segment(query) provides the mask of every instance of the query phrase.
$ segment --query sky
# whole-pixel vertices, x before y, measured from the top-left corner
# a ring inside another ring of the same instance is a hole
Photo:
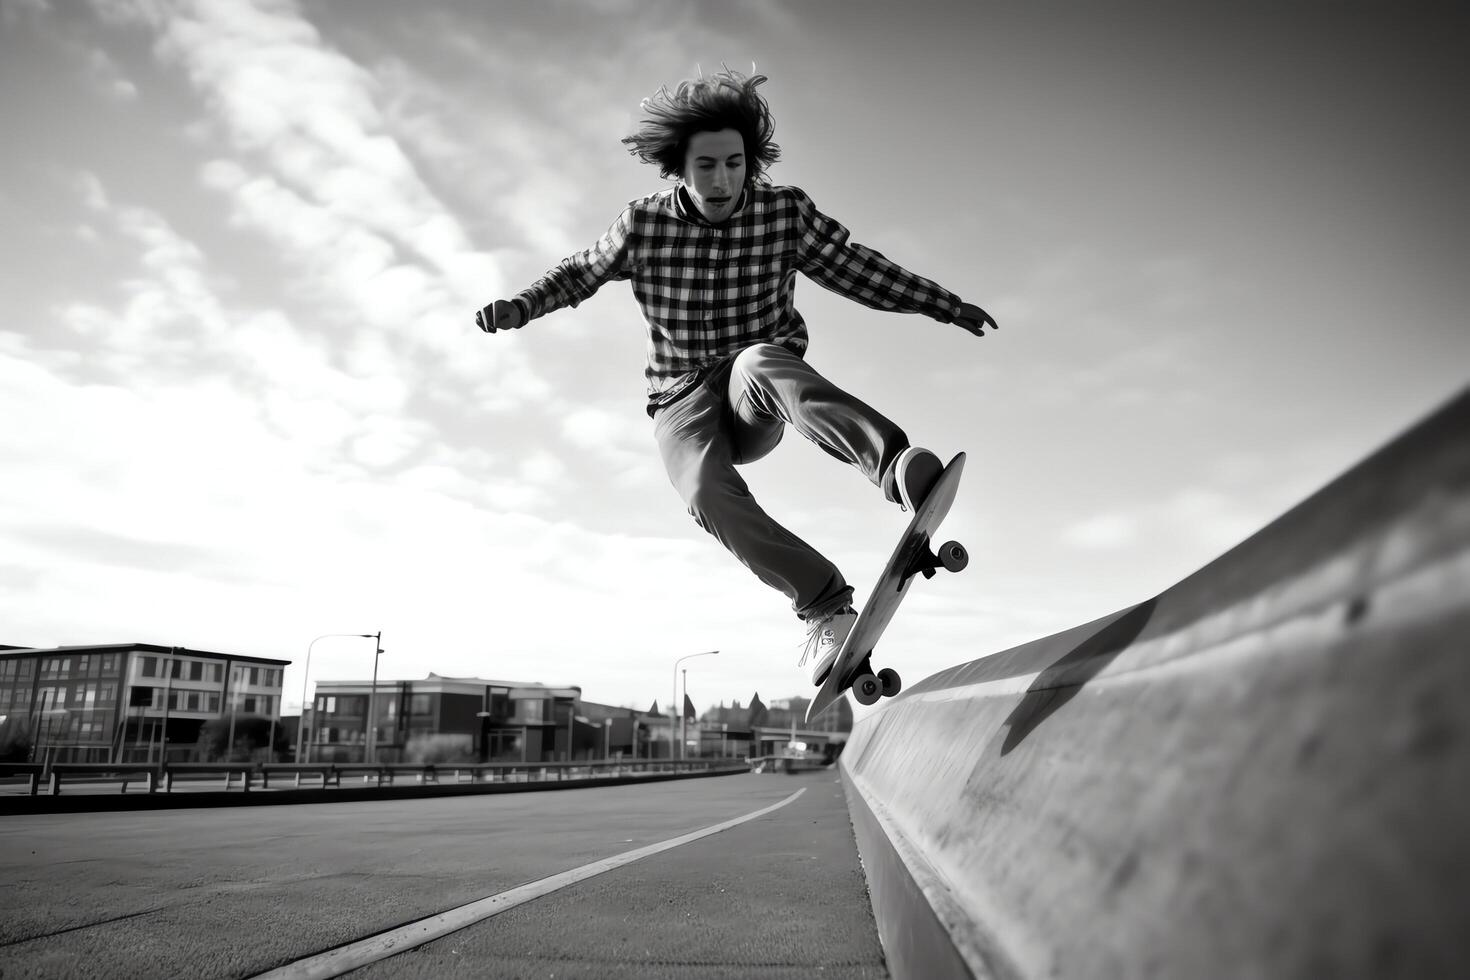
[[[669,185],[619,145],[655,89],[722,66],[763,73],[783,154],[770,179],[801,187],[858,240],[991,312],[1002,328],[984,340],[923,318],[870,311],[802,279],[796,297],[813,335],[808,361],[942,456],[969,454],[959,498],[941,533],[967,544],[970,568],[917,585],[878,648],[909,682],[1152,597],[1250,535],[1459,392],[1470,368],[1468,15],[1449,4],[785,2],[459,2],[0,0],[0,643],[25,646],[144,642],[287,660],[284,710],[295,713],[310,648],[310,681],[368,679],[374,644],[326,634],[382,632],[381,679],[466,676],[580,686],[587,700],[641,707],[669,702],[681,656],[719,650],[683,664],[696,707],[808,693],[793,612],[692,522],[663,473],[644,408],[644,325],[626,282],[509,334],[481,334],[472,315],[596,240],[628,202]],[[792,433],[771,456],[742,470],[766,510],[833,559],[864,601],[907,518],[859,475]]]

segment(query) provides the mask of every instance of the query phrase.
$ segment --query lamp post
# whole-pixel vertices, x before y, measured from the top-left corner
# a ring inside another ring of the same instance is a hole
[[[170,702],[172,697],[171,682],[181,647],[170,647],[170,655],[165,667],[165,676],[166,682],[164,694],[161,759],[161,764],[166,765],[167,759],[168,733],[167,729],[170,711]],[[149,762],[151,763],[151,749]]]
[[[675,723],[675,716],[672,712],[678,711],[678,716],[682,718],[682,704],[677,704],[679,671],[679,665],[686,660],[698,657],[719,654],[718,649],[684,656],[676,660],[674,667],[673,682],[673,690],[671,695],[670,738],[671,762],[674,758],[675,740],[676,736]]]
[[[31,741],[31,761],[34,762],[39,754],[39,749],[41,742],[41,724],[47,713],[48,701],[54,700],[54,689],[42,689],[39,710],[34,713],[35,719]]]
[[[376,643],[372,680],[370,690],[367,717],[367,743],[365,747],[365,761],[370,763],[375,761],[376,731],[375,727],[376,687],[379,659],[384,652],[381,646],[381,630],[374,636]]]
[[[307,696],[307,688],[309,677],[309,668],[312,649],[319,640],[332,637],[348,637],[373,638],[373,634],[326,634],[317,637],[310,642],[303,671],[303,693],[300,722],[298,726],[297,763],[301,763],[303,759],[303,750],[306,746],[307,737],[306,720]],[[309,750],[305,761],[309,762]]]
[[[236,715],[238,699],[238,685],[240,684],[241,670],[238,665],[231,663],[227,673],[230,711],[230,722],[226,753],[226,762],[232,761],[233,743],[235,735]]]
[[[46,721],[45,727],[46,741],[43,763],[46,773],[50,773],[51,759],[55,743],[54,726],[55,720],[59,717],[64,718],[70,714],[70,709],[62,707],[54,707],[44,713]]]

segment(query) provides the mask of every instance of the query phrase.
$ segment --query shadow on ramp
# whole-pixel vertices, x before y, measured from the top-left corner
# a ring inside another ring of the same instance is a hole
[[[1044,721],[1074,698],[1085,684],[1099,673],[1138,638],[1151,618],[1157,599],[1152,599],[1133,607],[1042,672],[1004,722],[1007,733],[1000,752],[1004,756],[1014,749]]]

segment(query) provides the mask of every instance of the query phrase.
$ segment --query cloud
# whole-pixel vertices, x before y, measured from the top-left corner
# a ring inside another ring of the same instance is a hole
[[[1060,538],[1063,542],[1072,547],[1085,550],[1116,550],[1134,545],[1138,542],[1139,528],[1137,518],[1130,515],[1112,513],[1096,515],[1061,530]]]
[[[161,58],[180,67],[208,106],[214,144],[221,138],[233,154],[208,161],[200,171],[204,186],[228,197],[233,224],[274,244],[299,296],[336,313],[337,326],[392,332],[400,350],[418,354],[465,381],[494,384],[514,397],[530,397],[543,389],[537,374],[511,348],[472,344],[470,312],[506,288],[498,261],[474,247],[463,227],[421,175],[393,135],[380,103],[384,88],[370,71],[329,45],[293,3],[231,4],[182,3],[142,5],[124,14],[156,33]]]
[[[105,97],[116,103],[129,103],[138,101],[139,94],[136,85],[124,75],[110,55],[102,48],[91,48],[85,53],[88,75],[92,82]]]
[[[37,16],[52,13],[52,8],[49,0],[14,0],[0,8],[0,21],[8,24],[17,20],[22,16]]]
[[[1111,552],[1152,548],[1151,542],[1164,537],[1194,554],[1213,555],[1232,547],[1259,529],[1262,506],[1255,494],[1234,495],[1217,489],[1185,485],[1175,489],[1164,499],[1129,509],[1097,513],[1063,528],[1058,537],[1065,546],[1084,551]]]
[[[109,232],[124,238],[137,258],[140,273],[121,283],[126,298],[120,312],[82,301],[64,305],[59,312],[60,320],[89,346],[88,366],[111,377],[159,377],[183,372],[195,364],[199,350],[228,336],[229,321],[208,279],[205,256],[198,246],[179,235],[161,215],[145,208],[113,205],[100,181],[94,174],[82,174],[74,181],[86,208],[110,222]]]

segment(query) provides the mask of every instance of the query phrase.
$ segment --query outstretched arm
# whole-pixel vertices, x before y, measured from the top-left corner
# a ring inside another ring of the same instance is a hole
[[[984,328],[999,329],[993,318],[980,307],[964,302],[932,281],[909,272],[875,250],[851,241],[847,228],[817,209],[803,191],[796,191],[797,207],[803,223],[803,271],[820,284],[869,307],[897,312],[920,313],[946,323],[952,322],[976,336],[984,336]]]
[[[519,328],[529,321],[564,307],[575,307],[608,281],[627,278],[626,262],[632,211],[630,207],[624,211],[603,236],[591,248],[568,257],[531,286],[511,299],[500,299],[480,309],[475,316],[476,326],[488,333]]]

